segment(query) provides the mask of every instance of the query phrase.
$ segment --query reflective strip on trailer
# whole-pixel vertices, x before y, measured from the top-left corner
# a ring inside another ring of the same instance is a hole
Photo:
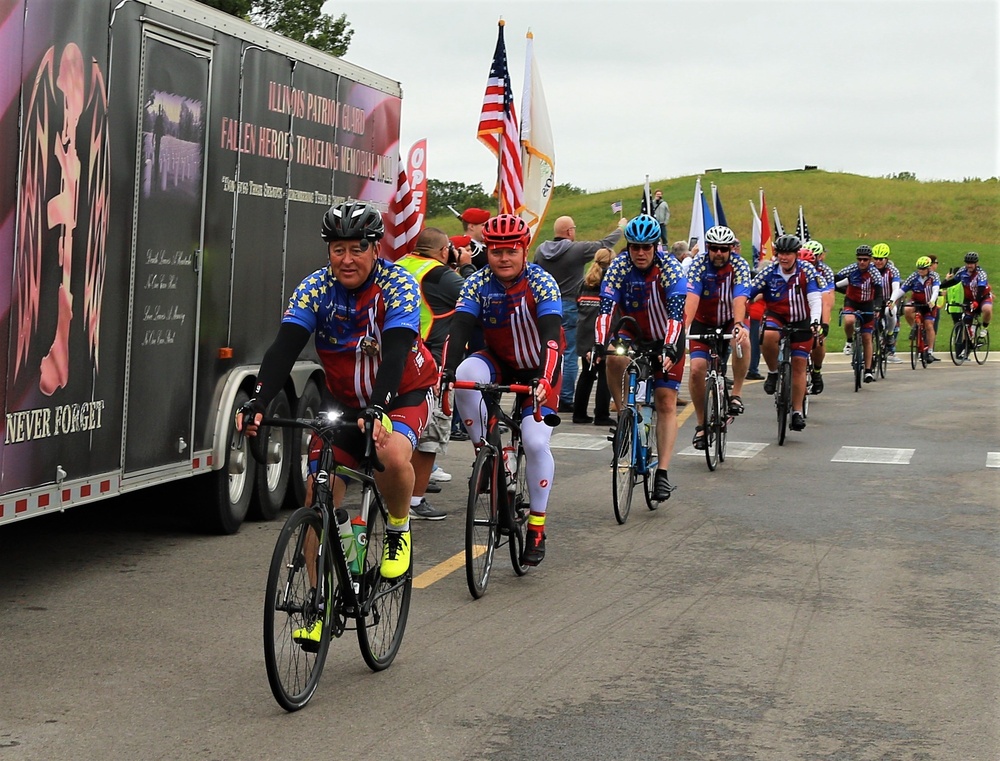
[[[24,491],[8,495],[0,502],[0,522],[30,517],[37,514],[55,509],[60,510],[79,504],[105,498],[120,492],[120,475],[114,474],[36,490]]]

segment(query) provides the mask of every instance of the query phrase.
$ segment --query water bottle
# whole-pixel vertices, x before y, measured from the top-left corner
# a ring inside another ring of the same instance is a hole
[[[503,447],[503,460],[508,490],[514,490],[516,485],[517,475],[517,457],[516,452],[512,446]]]
[[[357,555],[357,547],[351,522],[347,511],[338,507],[335,511],[338,531],[340,538],[348,564],[353,569],[356,563]]]
[[[349,563],[352,574],[360,574],[364,566],[367,547],[366,544],[367,540],[366,523],[360,514],[351,519],[350,526],[352,530],[353,540],[353,544],[355,551],[353,560]]]

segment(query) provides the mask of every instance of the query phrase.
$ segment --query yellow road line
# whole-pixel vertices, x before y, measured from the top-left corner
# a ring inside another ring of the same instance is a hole
[[[446,576],[464,566],[465,562],[465,551],[456,554],[426,571],[420,574],[413,579],[413,586],[419,589],[423,589],[440,580]],[[481,554],[485,548],[481,547],[477,547],[477,555]]]

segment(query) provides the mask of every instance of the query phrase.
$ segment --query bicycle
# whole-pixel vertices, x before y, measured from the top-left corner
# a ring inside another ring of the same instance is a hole
[[[765,327],[765,330],[780,330],[778,357],[778,378],[775,386],[774,397],[778,427],[778,440],[779,446],[783,445],[786,437],[788,422],[792,409],[791,330],[787,325],[783,325],[779,328],[771,328]]]
[[[910,363],[912,369],[916,369],[918,363],[925,369],[928,364],[928,354],[929,348],[927,342],[926,328],[924,324],[924,314],[919,305],[915,305],[913,312],[914,324],[911,328],[910,335]]]
[[[863,382],[863,376],[865,371],[864,350],[864,345],[861,325],[870,317],[874,317],[874,311],[860,311],[856,310],[852,312],[855,316],[854,335],[852,343],[851,364],[854,377],[854,388],[855,392],[859,391]],[[873,335],[873,353],[875,344]],[[841,311],[841,318],[845,312]]]
[[[523,576],[529,567],[523,561],[530,502],[525,472],[525,457],[518,414],[526,395],[534,396],[535,385],[517,384],[506,385],[456,380],[453,388],[481,391],[487,412],[485,435],[476,455],[470,479],[466,521],[465,563],[468,588],[474,599],[481,599],[487,588],[496,550],[505,544],[509,546],[511,564],[516,575]],[[543,416],[536,400],[533,412],[534,419],[554,427],[560,423],[558,414]],[[505,411],[500,400],[504,393],[515,393],[515,400],[510,412]],[[448,394],[442,394],[442,412],[451,416]]]
[[[613,444],[612,482],[613,490],[613,507],[617,523],[624,524],[627,520],[631,506],[633,488],[641,477],[644,495],[648,509],[655,510],[658,505],[652,499],[652,479],[658,460],[656,449],[656,415],[652,380],[654,363],[658,360],[659,344],[641,344],[635,341],[618,340],[614,353],[628,359],[623,378],[622,408],[619,412],[614,434],[610,438]],[[631,323],[638,333],[638,324],[632,316],[624,315],[618,321],[609,335],[616,335],[625,323]],[[644,422],[638,397],[639,384],[645,380],[646,392],[641,404],[645,406],[650,417],[648,422]]]
[[[971,311],[966,304],[963,313],[958,322],[954,325],[949,342],[949,348],[952,360],[955,365],[959,366],[969,359],[971,353],[978,365],[982,365],[986,362],[990,349],[990,341],[987,329],[985,337],[982,333],[981,314]]]
[[[356,425],[355,420],[342,418],[335,413],[323,413],[315,419],[264,418],[260,425],[311,430],[322,442],[317,471],[313,480],[312,506],[297,508],[284,523],[274,548],[267,577],[263,633],[266,670],[271,691],[279,704],[289,712],[303,708],[314,695],[327,657],[331,639],[355,628],[362,656],[371,671],[388,669],[399,650],[407,621],[412,591],[412,565],[402,577],[385,580],[379,570],[389,512],[374,479],[373,471],[382,470],[369,430],[365,434],[366,450],[356,469],[334,464],[333,447],[337,434]],[[333,481],[337,475],[361,483],[360,515],[349,521],[347,510],[333,508]],[[293,632],[310,629],[318,622],[323,623],[319,642],[294,640]]]
[[[723,357],[725,352],[724,343],[733,338],[733,333],[723,333],[723,329],[718,327],[705,334],[688,336],[689,341],[696,340],[707,343],[709,347],[709,361],[705,381],[704,438],[706,461],[710,471],[715,471],[718,464],[725,461],[726,446],[728,425],[734,420],[729,412],[730,406],[729,385],[724,374]],[[741,348],[737,345],[737,357]]]

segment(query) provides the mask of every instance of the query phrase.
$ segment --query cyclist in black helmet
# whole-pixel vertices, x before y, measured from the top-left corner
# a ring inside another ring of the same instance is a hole
[[[845,294],[843,323],[846,337],[844,354],[851,354],[852,344],[859,332],[863,345],[865,369],[863,382],[868,383],[874,381],[872,336],[874,328],[874,311],[876,303],[883,299],[883,279],[879,271],[871,266],[873,252],[870,246],[863,244],[856,248],[856,262],[842,269],[834,275],[836,290]]]
[[[380,571],[385,578],[398,578],[410,568],[409,504],[415,478],[410,458],[429,416],[427,392],[436,382],[437,364],[420,338],[420,290],[413,276],[401,266],[377,257],[384,227],[380,212],[373,206],[356,200],[331,206],[323,218],[321,235],[327,246],[328,263],[305,278],[291,295],[276,336],[261,363],[253,398],[237,416],[237,428],[254,437],[264,410],[284,384],[294,363],[314,333],[316,349],[326,375],[324,407],[358,418],[359,429],[353,440],[338,442],[337,464],[352,465],[362,451],[365,419],[373,421],[373,435],[384,470],[375,476],[390,513]],[[319,627],[293,634],[297,641],[319,640]],[[346,488],[341,479],[335,480],[334,501],[339,508]]]
[[[969,251],[964,256],[964,267],[943,282],[941,288],[946,289],[959,283],[963,284],[965,306],[975,314],[981,314],[982,323],[980,339],[989,336],[987,331],[991,320],[992,314],[993,299],[986,271],[979,266],[979,254],[974,251]]]

